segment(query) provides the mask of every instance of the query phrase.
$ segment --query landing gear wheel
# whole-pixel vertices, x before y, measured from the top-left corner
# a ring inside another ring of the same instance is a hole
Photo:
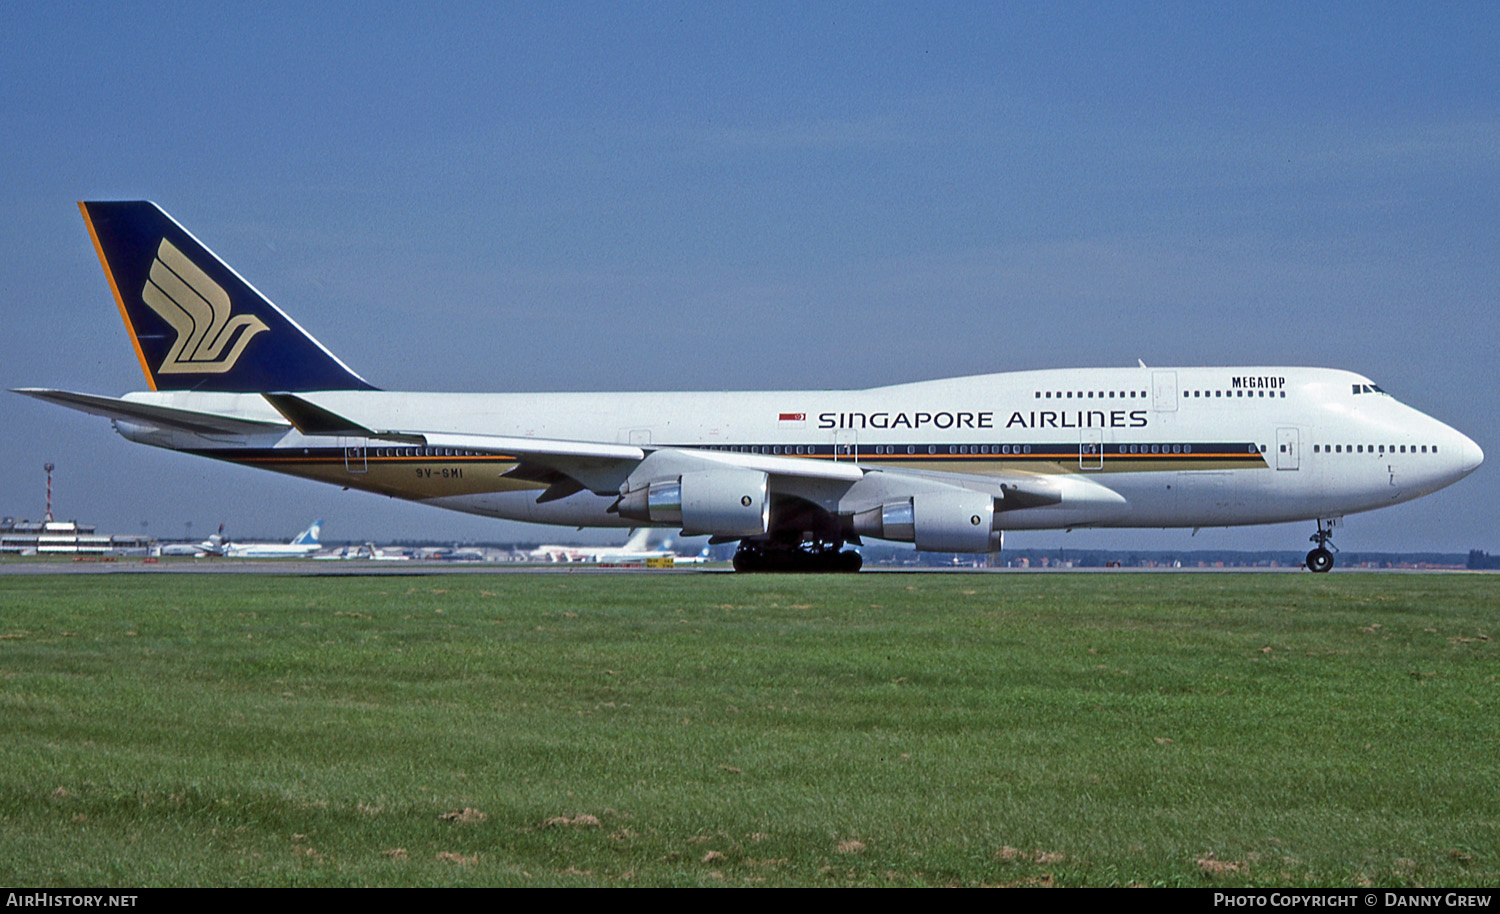
[[[1307,568],[1314,573],[1325,573],[1331,570],[1334,564],[1333,553],[1327,548],[1331,543],[1334,528],[1338,520],[1317,519],[1317,532],[1308,539],[1317,546],[1307,554],[1305,562]]]
[[[799,573],[856,573],[862,566],[862,556],[856,551],[839,551],[837,547],[807,549],[797,548],[765,548],[758,545],[742,546],[733,557],[733,566],[736,572],[745,573],[770,572]]]

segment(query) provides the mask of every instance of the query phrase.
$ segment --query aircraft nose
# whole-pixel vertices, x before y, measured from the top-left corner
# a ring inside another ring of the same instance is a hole
[[[1460,433],[1461,445],[1460,468],[1464,475],[1471,473],[1483,462],[1484,456],[1481,448],[1471,439]]]

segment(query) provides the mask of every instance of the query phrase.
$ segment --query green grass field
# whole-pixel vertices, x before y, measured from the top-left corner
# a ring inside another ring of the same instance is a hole
[[[526,574],[340,578],[185,574],[0,577],[0,883],[17,886],[292,885],[1500,885],[1500,625],[1500,576],[1143,574],[766,576]]]

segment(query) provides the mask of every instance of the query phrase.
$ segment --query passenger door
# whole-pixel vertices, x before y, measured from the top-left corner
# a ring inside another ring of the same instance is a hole
[[[1297,428],[1277,428],[1277,470],[1298,470],[1300,465],[1299,444],[1299,432]]]

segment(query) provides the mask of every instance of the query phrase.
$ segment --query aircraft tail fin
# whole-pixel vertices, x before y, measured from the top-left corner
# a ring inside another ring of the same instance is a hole
[[[291,541],[291,545],[319,545],[320,541],[321,526],[324,520],[320,519],[314,521],[311,526],[299,534]]]
[[[636,529],[619,550],[624,553],[636,553],[649,551],[651,539],[656,532],[655,528],[641,527]]]
[[[151,389],[250,392],[374,389],[154,203],[144,201],[80,202],[80,209]]]

